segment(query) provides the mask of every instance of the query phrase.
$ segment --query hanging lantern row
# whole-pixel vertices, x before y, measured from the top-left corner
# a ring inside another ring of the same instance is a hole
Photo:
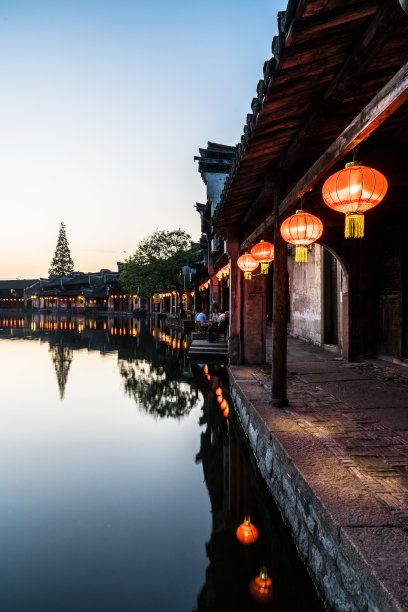
[[[199,286],[199,290],[200,292],[204,291],[209,288],[210,284],[210,280],[207,281]]]
[[[252,272],[258,267],[259,263],[261,267],[261,274],[266,275],[268,274],[269,265],[274,259],[274,245],[266,241],[262,240],[259,243],[253,246],[250,253],[246,253],[238,258],[237,263],[238,267],[244,272],[244,278],[251,281]]]
[[[244,278],[251,281],[252,272],[258,267],[258,263],[251,254],[246,253],[238,258],[237,263],[238,267],[244,272]]]
[[[218,280],[221,281],[223,277],[228,277],[230,272],[229,268],[229,264],[228,264],[222,268],[218,271],[216,275]]]
[[[345,238],[359,238],[364,236],[364,212],[374,207],[382,201],[388,189],[388,184],[384,175],[375,169],[365,166],[358,162],[351,162],[346,164],[345,168],[331,175],[325,182],[322,189],[322,196],[325,204],[334,210],[345,214]],[[317,217],[298,209],[295,214],[287,218],[281,225],[281,234],[286,242],[296,245],[295,262],[307,262],[307,247],[321,237],[323,230],[323,225]]]
[[[280,229],[283,239],[287,242],[296,246],[295,259],[296,262],[307,262],[307,258],[308,246],[320,238],[323,231],[323,223],[315,216],[302,210],[297,210],[295,214],[290,216],[283,222]]]
[[[325,182],[322,189],[322,196],[325,204],[334,210],[345,214],[345,238],[358,238],[364,236],[364,212],[374,207],[382,201],[388,189],[388,184],[385,176],[375,169],[365,166],[358,162],[351,162],[346,164],[345,168],[331,175]]]
[[[251,252],[252,257],[259,263],[261,264],[261,273],[267,276],[269,267],[269,263],[274,260],[274,246],[273,244],[263,240],[260,241],[260,242],[252,247]]]

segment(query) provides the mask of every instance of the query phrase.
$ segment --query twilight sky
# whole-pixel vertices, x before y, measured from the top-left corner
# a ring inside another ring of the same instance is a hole
[[[158,229],[184,229],[197,239],[200,233],[199,217],[194,208],[195,201],[205,202],[205,189],[193,158],[210,141],[231,145],[238,143],[265,60],[271,58],[271,40],[277,32],[277,11],[286,9],[286,0],[205,0],[131,0],[1,0],[0,5],[0,279],[45,277],[54,252],[61,220],[65,222],[75,269],[85,272],[108,268],[116,271],[116,263],[134,252],[138,241]]]

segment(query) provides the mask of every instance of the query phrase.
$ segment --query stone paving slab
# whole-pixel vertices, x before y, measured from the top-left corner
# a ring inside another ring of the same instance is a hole
[[[336,380],[338,381],[318,384],[322,389],[338,399],[351,405],[356,408],[370,408],[388,406],[392,407],[405,406],[408,408],[408,398],[405,390],[393,387],[392,383],[383,383],[376,381],[371,384],[368,390],[366,381],[351,381],[346,384],[340,384],[344,381]]]
[[[272,408],[270,404],[271,385],[270,366],[241,366],[230,369],[242,392],[256,411],[260,428],[271,436],[293,462],[299,473],[321,504],[321,513],[328,516],[332,524],[339,526],[352,551],[360,556],[398,603],[398,609],[408,610],[408,368],[374,360],[350,364],[316,347],[289,338],[288,347],[288,392],[289,406],[285,409]]]
[[[362,528],[348,527],[342,529],[342,535],[344,546],[349,546],[350,556],[353,556],[357,564],[363,565],[357,558],[361,557],[368,564],[375,576],[393,596],[397,601],[401,610],[408,610],[408,578],[407,563],[408,535],[402,528],[388,528],[368,527]]]
[[[408,431],[408,409],[405,407],[386,407],[363,409],[359,411],[360,415],[364,418],[373,419],[381,423],[385,426],[397,431],[400,436],[402,432]]]
[[[319,373],[310,373],[302,374],[304,373],[295,372],[299,377],[302,380],[306,382],[314,382],[318,383],[323,382],[354,381],[361,380],[370,380],[370,376],[351,371],[337,370],[333,370],[332,372],[322,371]]]
[[[337,362],[326,362],[321,359],[312,362],[308,361],[288,361],[288,372],[291,374],[310,374],[319,373],[334,372],[336,373],[341,371],[342,366]]]

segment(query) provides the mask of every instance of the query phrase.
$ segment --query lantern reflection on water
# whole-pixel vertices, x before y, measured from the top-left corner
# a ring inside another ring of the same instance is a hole
[[[259,575],[252,579],[249,588],[251,596],[259,603],[268,603],[272,600],[273,596],[272,587],[272,580],[268,576],[266,567],[262,566]]]
[[[247,545],[251,545],[255,543],[258,538],[259,533],[257,528],[252,524],[249,516],[245,517],[243,523],[239,525],[236,531],[236,535],[238,539],[242,544]]]

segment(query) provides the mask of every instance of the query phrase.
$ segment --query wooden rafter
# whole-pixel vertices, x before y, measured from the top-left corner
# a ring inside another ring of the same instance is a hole
[[[303,176],[280,204],[279,213],[281,215],[294,205],[299,198],[312,188],[317,181],[336,163],[345,155],[366,139],[375,130],[408,99],[408,61],[380,91],[318,159]],[[245,248],[255,241],[266,229],[270,228],[274,220],[274,215],[270,214],[242,243],[241,249]]]
[[[400,7],[395,3],[387,0],[377,13],[342,67],[317,104],[301,129],[279,162],[278,167],[280,171],[286,173],[299,160],[312,136],[324,125],[328,117],[338,105],[346,96],[348,91],[352,91],[366,71],[372,60],[379,54],[389,35],[400,19]]]

